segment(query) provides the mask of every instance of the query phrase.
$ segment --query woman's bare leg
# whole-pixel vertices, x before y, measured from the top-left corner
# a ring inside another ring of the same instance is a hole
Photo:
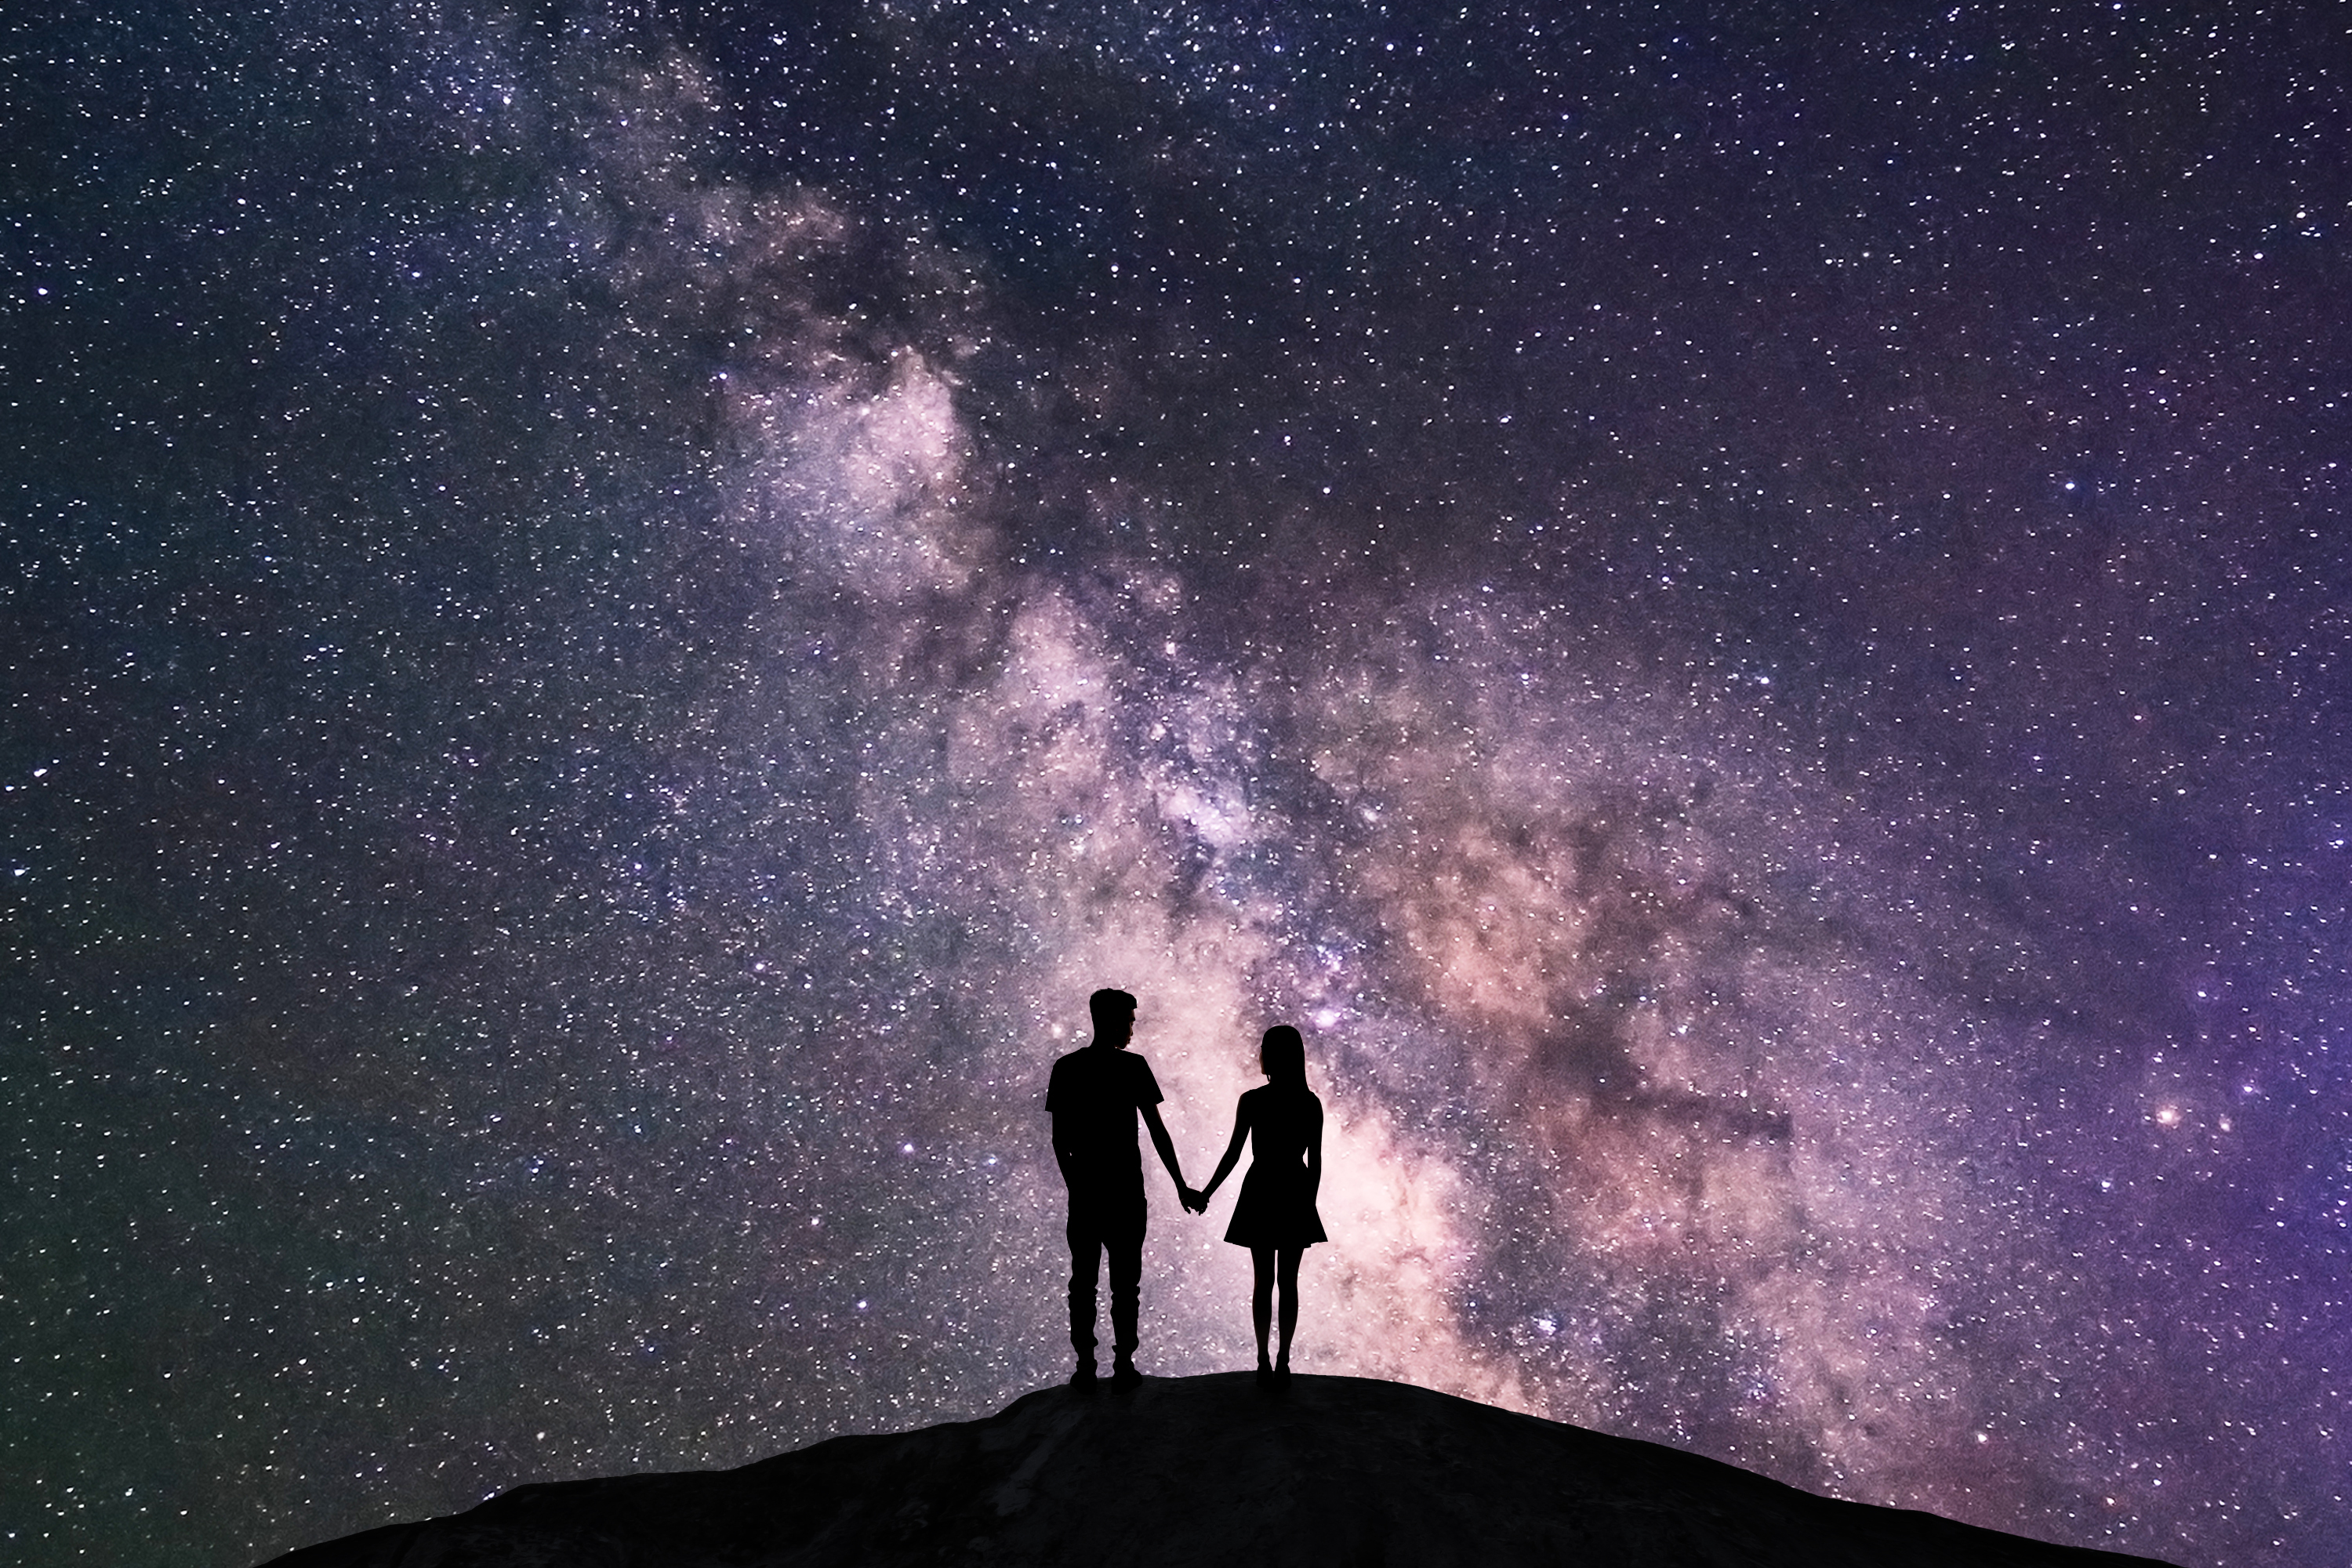
[[[1272,1312],[1272,1299],[1276,1269],[1276,1249],[1255,1246],[1251,1248],[1254,1272],[1252,1313],[1257,1350],[1257,1366],[1261,1372],[1268,1370],[1268,1335]]]
[[[1297,1273],[1304,1247],[1287,1247],[1279,1249],[1277,1263],[1280,1295],[1279,1316],[1280,1346],[1276,1365],[1284,1373],[1289,1370],[1290,1351],[1297,1319]],[[1260,1339],[1262,1357],[1265,1336],[1261,1330]]]

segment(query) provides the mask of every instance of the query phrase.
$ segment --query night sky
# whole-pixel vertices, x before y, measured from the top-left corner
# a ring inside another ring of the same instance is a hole
[[[1097,984],[1131,989],[1188,1176],[1206,1177],[1268,1023],[1297,1023],[1328,1115],[1324,1246],[1304,1266],[1299,1370],[1392,1377],[1722,1458],[1814,1489],[2188,1563],[2338,1568],[2352,1523],[2352,34],[2326,5],[1035,4],[163,6],[88,0],[0,22],[0,1556],[27,1564],[236,1564],[540,1479],[739,1463],[835,1435],[973,1417],[1067,1373],[1059,1205],[1041,1097]],[[1247,1259],[1154,1178],[1141,1364],[1167,1375],[1248,1366]]]

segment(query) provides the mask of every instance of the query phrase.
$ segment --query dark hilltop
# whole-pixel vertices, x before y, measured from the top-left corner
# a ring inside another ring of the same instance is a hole
[[[1306,1375],[1274,1394],[1233,1373],[1149,1382],[1130,1393],[1053,1389],[1028,1394],[992,1418],[898,1434],[844,1436],[733,1470],[641,1476],[522,1487],[455,1517],[385,1527],[288,1553],[266,1568],[802,1568],[996,1563],[1041,1565],[1318,1564],[1608,1564],[1615,1568],[2095,1568],[2151,1560],[2043,1543],[1926,1514],[1822,1498],[1704,1458],[1493,1408],[1401,1384]]]

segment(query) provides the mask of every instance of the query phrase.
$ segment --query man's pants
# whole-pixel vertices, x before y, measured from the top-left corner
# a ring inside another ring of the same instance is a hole
[[[1074,1195],[1066,1232],[1072,1258],[1069,1302],[1071,1342],[1080,1360],[1091,1363],[1097,1346],[1097,1277],[1104,1253],[1108,1252],[1114,1352],[1118,1363],[1129,1362],[1137,1346],[1141,1254],[1146,1212],[1139,1192],[1131,1202],[1080,1204]]]

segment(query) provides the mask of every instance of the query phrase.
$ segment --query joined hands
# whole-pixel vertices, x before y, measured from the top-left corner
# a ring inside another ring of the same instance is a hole
[[[1208,1194],[1180,1184],[1180,1204],[1187,1211],[1195,1214],[1204,1214],[1208,1200]]]

